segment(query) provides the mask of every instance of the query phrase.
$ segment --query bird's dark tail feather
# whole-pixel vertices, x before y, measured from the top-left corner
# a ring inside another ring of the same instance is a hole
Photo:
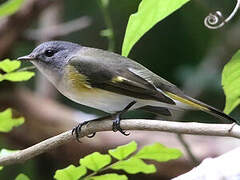
[[[186,97],[186,98],[195,103],[205,108],[201,109],[199,109],[205,112],[214,116],[223,120],[229,120],[227,121],[238,123],[236,124],[240,125],[240,122],[237,120],[231,117],[220,110],[217,109],[211,106],[199,101],[187,96]]]
[[[237,120],[233,118],[221,111],[215,108],[197,100],[185,95],[184,96],[184,97],[178,95],[172,94],[174,93],[167,92],[167,95],[174,99],[186,104],[187,104],[195,109],[197,109],[205,112],[223,120],[226,120],[237,123],[239,125],[240,125],[240,121]]]

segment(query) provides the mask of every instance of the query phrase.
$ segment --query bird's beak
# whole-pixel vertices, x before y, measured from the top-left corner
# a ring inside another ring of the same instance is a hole
[[[35,59],[35,56],[31,54],[17,58],[18,60],[23,61],[30,61]]]

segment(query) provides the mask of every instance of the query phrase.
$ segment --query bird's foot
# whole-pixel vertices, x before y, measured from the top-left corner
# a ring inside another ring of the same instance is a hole
[[[128,111],[136,102],[137,101],[133,101],[127,105],[123,110],[115,114],[114,113],[115,119],[113,121],[112,130],[115,132],[119,131],[121,133],[126,136],[130,135],[130,133],[125,133],[127,132],[123,130],[120,125],[121,117],[124,113]]]
[[[80,134],[82,127],[83,126],[89,123],[91,121],[85,121],[81,123],[79,123],[74,129],[73,127],[72,134],[73,135],[75,135],[77,141],[80,142],[79,138],[80,140]],[[89,138],[90,138],[94,137],[96,133],[94,133],[86,136]]]
[[[120,114],[116,114],[115,117],[115,119],[113,121],[112,130],[115,132],[119,131],[121,133],[126,136],[130,135],[130,133],[128,133],[121,128],[120,124],[121,118],[120,119]]]

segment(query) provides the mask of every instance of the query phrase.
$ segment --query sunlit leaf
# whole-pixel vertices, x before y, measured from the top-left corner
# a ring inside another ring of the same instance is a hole
[[[17,118],[12,118],[12,112],[10,108],[9,108],[5,110],[6,111],[0,112],[0,132],[7,132],[11,131],[13,127],[16,127],[22,125],[24,123],[24,119],[23,117]]]
[[[142,0],[142,1],[139,6],[137,13],[131,15],[128,22],[122,48],[122,54],[123,56],[127,56],[134,45],[141,37],[157,23],[178,9],[190,0]]]
[[[3,75],[4,80],[12,81],[15,82],[26,81],[33,77],[35,74],[34,72],[26,71],[22,71],[18,72],[13,72],[6,74]]]
[[[226,102],[224,112],[228,114],[235,108],[240,104],[240,49],[225,66],[222,73],[222,84],[226,98]]]
[[[87,169],[83,166],[81,166],[77,167],[73,165],[69,165],[69,166],[63,169],[59,170],[56,171],[54,177],[57,180],[77,180],[79,179],[87,173]]]
[[[20,8],[24,1],[25,0],[9,0],[4,3],[0,5],[0,17],[3,17],[8,16],[13,14]]]
[[[152,145],[145,146],[140,150],[138,152],[134,157],[140,158],[142,159],[146,159],[155,160],[159,162],[163,162],[171,160],[180,158],[182,155],[181,151],[177,149],[165,147],[164,145],[157,143],[156,143]]]
[[[109,3],[109,0],[100,0],[100,4],[101,2],[104,8],[108,7]]]
[[[30,180],[30,178],[24,174],[20,173],[22,174],[20,174],[14,179],[17,180]]]
[[[8,73],[13,71],[17,69],[21,66],[21,62],[16,60],[12,60],[12,61],[8,59],[4,59],[6,60],[0,61],[0,69],[3,70],[3,71]]]
[[[108,151],[110,155],[111,155],[115,158],[119,160],[122,160],[129,156],[129,155],[137,150],[137,143],[134,141],[130,142],[130,143],[125,145],[119,146],[115,149],[110,150]]]
[[[101,176],[95,176],[91,177],[91,180],[127,180],[128,179],[126,175],[121,175],[113,173],[108,173],[110,174],[99,175]]]
[[[143,173],[147,174],[156,172],[156,169],[154,165],[152,164],[146,164],[143,160],[136,158],[133,157],[127,160],[120,161],[113,165],[111,168],[117,170],[123,170],[128,173],[130,174],[134,174],[142,172]]]
[[[111,163],[111,157],[108,155],[103,155],[98,152],[95,152],[91,154],[84,157],[85,158],[80,159],[80,164],[94,171],[98,171],[99,170],[105,166]]]
[[[3,76],[4,75],[0,74],[0,82],[4,80]]]

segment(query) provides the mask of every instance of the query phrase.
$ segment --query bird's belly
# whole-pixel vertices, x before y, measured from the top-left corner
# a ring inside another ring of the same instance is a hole
[[[58,89],[63,95],[76,102],[80,104],[95,108],[109,113],[114,113],[123,110],[127,105],[133,101],[136,101],[136,98],[118,94],[114,93],[104,90],[95,88],[83,89],[77,89],[70,87],[66,88],[58,88]],[[130,109],[135,109],[141,107],[142,105],[138,103],[137,103]]]
[[[135,103],[130,109],[131,110],[139,108],[148,105],[160,107],[166,107],[172,109],[178,109],[178,103],[175,105],[163,103],[158,101],[142,99],[132,97],[112,92],[97,88],[94,88],[87,84],[80,82],[82,81],[77,81],[69,80],[69,78],[64,78],[57,84],[55,84],[56,88],[65,96],[73,101],[78,103],[84,105],[91,107],[110,113],[114,113],[120,111],[122,111],[127,105],[133,101],[136,101],[136,105]]]

